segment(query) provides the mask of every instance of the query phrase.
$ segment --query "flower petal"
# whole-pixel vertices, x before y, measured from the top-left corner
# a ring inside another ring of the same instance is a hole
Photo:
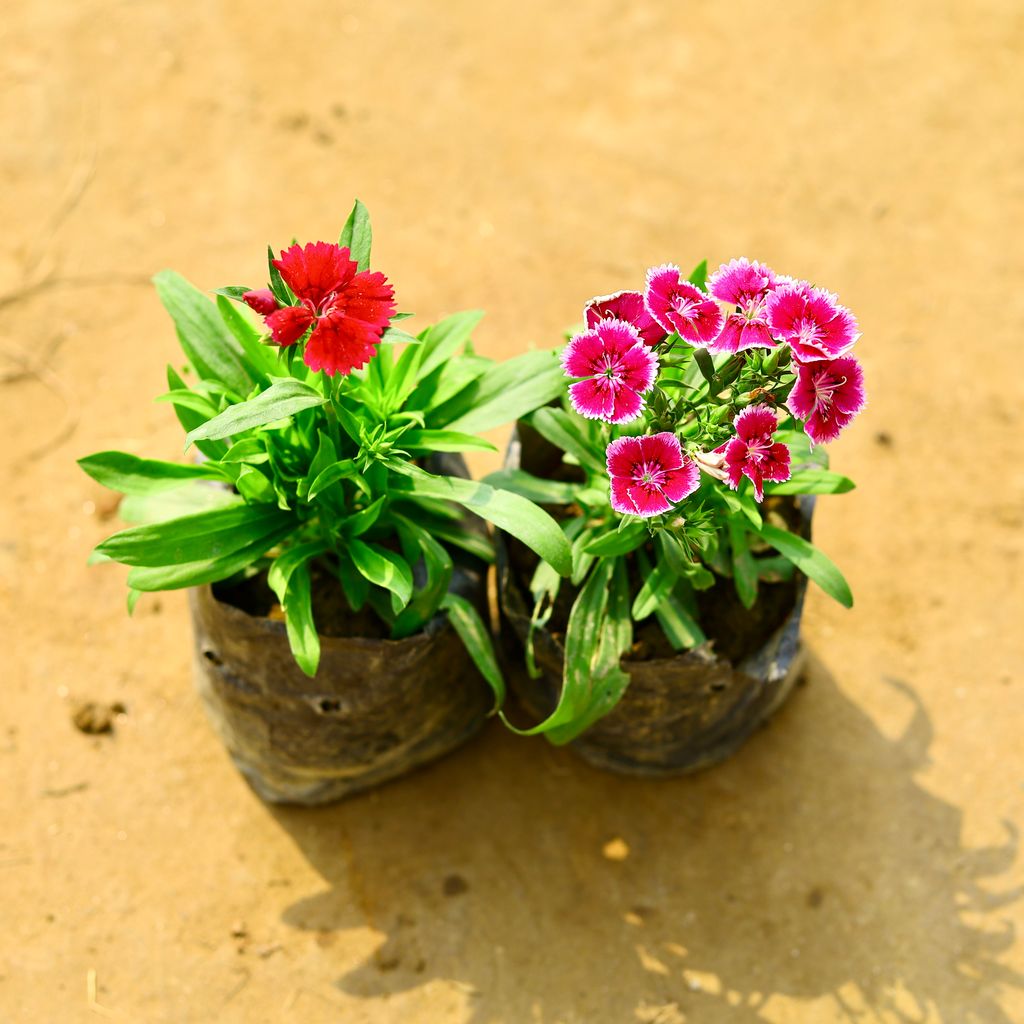
[[[631,478],[644,456],[641,439],[634,436],[625,436],[612,441],[606,448],[606,461],[608,472],[611,477],[618,477]]]
[[[636,515],[636,507],[629,496],[630,483],[626,478],[612,477],[610,484],[610,496],[612,509],[621,514]]]
[[[592,376],[601,372],[604,368],[601,358],[604,353],[604,346],[597,332],[593,330],[576,335],[563,350],[561,360],[566,376],[578,378]]]
[[[571,385],[569,389],[570,399],[576,412],[588,419],[607,419],[612,413],[615,397],[612,384],[606,377],[594,377]]]
[[[584,308],[584,317],[588,328],[594,328],[602,321],[608,319],[623,321],[635,327],[645,345],[653,347],[660,343],[666,336],[666,332],[652,317],[646,307],[641,293],[634,291],[621,291],[610,295],[594,297]]]
[[[646,393],[653,387],[659,365],[657,357],[651,350],[642,344],[635,344],[619,358],[619,378],[624,385],[642,394]]]
[[[646,435],[639,438],[642,460],[649,463],[655,462],[664,470],[670,470],[677,469],[683,465],[683,455],[679,440],[672,432],[664,431],[656,434]]]
[[[766,405],[752,405],[741,411],[734,420],[734,427],[739,438],[743,441],[748,441],[770,437],[778,427],[778,420],[776,414]]]
[[[620,424],[634,420],[640,413],[644,406],[644,400],[638,392],[625,385],[616,385],[612,384],[612,404],[610,412],[606,416],[607,421],[614,424]]]
[[[329,376],[338,373],[345,375],[366,365],[375,354],[379,338],[377,329],[339,312],[332,312],[319,320],[303,352],[304,363],[314,370],[320,370]]]
[[[319,307],[328,296],[340,291],[352,280],[357,268],[356,262],[350,259],[349,249],[321,241],[302,246],[295,244],[282,251],[279,259],[273,261],[274,265],[280,272],[282,277],[298,298],[311,302],[314,307]]]
[[[389,284],[385,275],[378,272],[363,271],[355,275],[331,304],[332,309],[343,312],[346,316],[360,321],[377,330],[378,338],[387,327],[396,310],[393,287]]]
[[[745,307],[753,301],[764,299],[775,285],[776,274],[766,265],[743,258],[739,258],[722,265],[708,279],[707,287],[711,295],[724,302]]]
[[[305,305],[280,308],[265,318],[265,323],[270,330],[273,340],[282,347],[287,347],[298,341],[314,321],[314,316]]]
[[[700,473],[696,462],[689,458],[684,458],[682,466],[668,471],[662,485],[662,490],[666,498],[673,503],[678,503],[697,490],[700,484]]]
[[[635,507],[635,514],[644,518],[648,518],[670,510],[671,505],[659,488],[652,484],[637,483],[626,488],[626,494]]]

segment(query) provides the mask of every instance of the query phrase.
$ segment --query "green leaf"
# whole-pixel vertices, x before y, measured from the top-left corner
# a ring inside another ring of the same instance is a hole
[[[294,517],[270,505],[234,505],[155,523],[132,527],[115,534],[97,546],[96,551],[126,565],[154,567],[221,558],[296,523]]]
[[[262,465],[269,461],[270,457],[262,440],[257,437],[246,437],[232,445],[220,461],[227,464],[244,463],[252,465]]]
[[[758,586],[758,569],[750,551],[745,528],[743,522],[731,517],[727,522],[732,558],[733,579],[736,592],[743,606],[748,609],[752,608],[757,598]]]
[[[691,649],[705,642],[707,638],[701,628],[684,606],[681,600],[675,593],[672,593],[656,607],[655,613],[664,634],[671,645],[676,650]]]
[[[322,394],[302,382],[284,377],[276,381],[270,388],[247,401],[231,406],[221,414],[190,431],[186,438],[186,450],[195,441],[203,439],[219,439],[235,435],[246,430],[283,420],[302,410],[324,405],[326,400]]]
[[[183,351],[198,374],[205,379],[218,381],[240,396],[248,393],[256,382],[247,369],[241,347],[227,329],[213,302],[180,275],[166,269],[152,278],[161,301],[174,320]]]
[[[605,472],[605,452],[588,433],[589,427],[577,416],[572,416],[562,409],[545,407],[537,410],[526,421],[547,440],[561,450],[577,459],[581,465],[588,467],[599,473]]]
[[[279,348],[263,343],[261,333],[256,329],[239,308],[222,295],[218,295],[216,301],[217,309],[225,325],[235,337],[244,352],[250,372],[255,374],[258,383],[269,383],[272,376],[281,376],[284,368],[279,357]]]
[[[607,533],[590,542],[586,548],[588,553],[601,556],[613,556],[626,554],[641,546],[647,540],[649,535],[645,526],[640,523],[628,525],[622,529]]]
[[[544,504],[572,504],[577,498],[581,489],[579,484],[553,481],[537,477],[518,469],[506,469],[489,474],[482,481],[490,486],[507,490],[520,495],[532,501]]]
[[[301,670],[308,676],[315,677],[320,657],[320,641],[313,617],[311,594],[310,561],[327,551],[326,545],[318,542],[311,542],[290,548],[275,559],[268,572],[268,583],[276,595],[285,615],[286,630],[293,655]]]
[[[152,523],[161,522],[205,511],[243,504],[243,498],[225,488],[211,485],[207,482],[197,481],[190,483],[186,482],[174,490],[145,494],[128,495],[121,502],[118,509],[121,520],[130,523]]]
[[[768,483],[765,488],[766,494],[781,495],[808,494],[840,494],[849,492],[855,488],[854,482],[849,478],[840,474],[821,469],[809,469],[795,472],[789,480],[782,483]]]
[[[352,538],[347,542],[346,549],[356,568],[370,583],[390,591],[394,596],[400,607],[405,607],[410,601],[413,590],[413,579],[408,565],[397,555],[375,544],[371,544]]]
[[[369,268],[372,240],[372,232],[369,215],[367,209],[363,203],[357,199],[340,235],[339,245],[350,249],[350,258],[358,262],[358,271],[364,271]]]
[[[124,494],[142,495],[156,493],[180,487],[183,482],[198,479],[224,479],[224,475],[210,464],[183,464],[142,458],[118,451],[104,451],[79,459],[78,464],[89,476],[104,486]]]
[[[483,311],[471,310],[452,314],[426,329],[420,336],[422,340],[422,360],[417,371],[417,379],[422,380],[452,359],[456,352],[468,342],[474,330],[484,315]]]
[[[387,495],[381,495],[367,507],[343,520],[341,524],[345,536],[350,538],[360,536],[369,530],[377,521],[388,499]]]
[[[416,591],[407,608],[398,615],[392,628],[392,637],[399,638],[410,635],[424,626],[439,610],[450,585],[453,569],[453,562],[447,551],[429,532],[399,514],[395,518],[402,542],[411,542],[412,551],[406,560],[414,565],[413,553],[422,553],[426,574],[426,584]]]
[[[461,526],[457,523],[423,516],[417,512],[419,521],[437,539],[447,544],[461,549],[488,564],[492,564],[496,560],[493,547],[489,539],[475,530]]]
[[[707,350],[702,348],[693,348],[693,358],[701,374],[710,385],[714,386],[715,378],[715,368],[713,358]]]
[[[145,592],[185,588],[219,581],[235,575],[259,560],[267,551],[286,538],[294,530],[294,524],[290,523],[278,531],[221,558],[154,567],[137,567],[130,570],[127,581],[130,588]]]
[[[275,257],[272,247],[268,244],[267,251],[268,272],[270,288],[279,305],[286,306],[295,304],[295,297],[291,290],[284,281],[275,263]]]
[[[659,605],[669,597],[676,583],[677,577],[665,563],[660,560],[653,569],[645,552],[641,549],[637,554],[643,578],[643,583],[632,605],[631,614],[634,620],[641,621],[653,614]]]
[[[628,582],[624,561],[616,559],[599,561],[574,602],[566,632],[563,687],[558,704],[550,716],[524,734],[546,733],[551,742],[559,744],[571,741],[593,722],[613,708],[628,685],[629,677],[620,667],[620,658],[632,644],[632,626],[629,614]]]
[[[788,559],[808,577],[816,583],[827,593],[845,607],[850,608],[853,604],[853,597],[848,584],[837,566],[822,552],[809,542],[790,532],[766,522],[761,527],[758,532],[762,539]]]
[[[175,403],[175,413],[179,422],[187,432],[207,421],[210,417],[205,414]],[[203,441],[196,444],[198,450],[212,460],[219,460],[227,450],[227,444],[222,441]],[[171,392],[180,392],[184,394],[192,394],[188,387],[172,366],[168,365],[166,369],[167,381]]]
[[[535,351],[526,353],[491,367],[468,388],[436,411],[432,417],[435,425],[472,433],[479,433],[518,419],[562,395],[566,385],[563,369],[554,351]]]
[[[431,430],[411,429],[402,434],[400,440],[402,447],[411,450],[420,450],[428,452],[458,452],[475,450],[495,452],[497,448],[492,444],[474,435],[451,430]]]
[[[459,636],[477,668],[493,691],[495,699],[494,710],[499,710],[505,699],[505,683],[495,653],[490,634],[475,608],[468,600],[454,593],[448,593],[440,606],[448,612],[449,620]]]
[[[312,501],[334,483],[340,480],[354,477],[358,475],[358,470],[355,462],[349,458],[335,463],[329,466],[316,476],[308,491],[307,500]]]
[[[705,288],[708,275],[708,264],[706,258],[695,267],[689,276],[688,280],[697,287],[701,289]]]
[[[395,491],[415,496],[453,501],[464,506],[523,542],[564,576],[569,576],[572,567],[570,547],[563,532],[553,518],[533,503],[511,492],[498,490],[481,483],[454,477],[435,476],[410,465],[402,468],[405,477],[396,477],[392,483]]]

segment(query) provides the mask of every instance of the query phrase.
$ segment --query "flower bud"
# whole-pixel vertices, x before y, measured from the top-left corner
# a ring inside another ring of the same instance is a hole
[[[763,361],[762,366],[762,372],[767,375],[771,376],[777,371],[779,364],[782,351],[781,347],[775,347],[767,356]]]
[[[269,315],[277,310],[278,304],[272,292],[268,289],[246,291],[242,297],[242,301],[257,313],[264,316]]]
[[[725,480],[727,476],[724,453],[714,452],[704,452],[698,451],[690,454],[702,471],[719,480]]]
[[[732,413],[732,407],[728,403],[715,409],[711,416],[711,422],[715,424],[720,424],[730,417]]]

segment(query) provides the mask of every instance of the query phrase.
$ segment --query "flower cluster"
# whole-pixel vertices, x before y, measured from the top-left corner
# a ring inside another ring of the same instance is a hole
[[[644,291],[624,291],[590,300],[584,311],[586,329],[572,338],[561,356],[565,374],[576,381],[568,388],[572,406],[581,416],[617,425],[641,421],[646,436],[613,437],[606,452],[614,510],[647,518],[665,512],[698,488],[698,467],[735,490],[748,477],[758,501],[764,500],[764,482],[790,479],[790,451],[774,435],[792,417],[814,444],[833,441],[865,405],[863,370],[851,351],[860,334],[855,317],[831,292],[776,273],[763,264],[743,258],[731,260],[707,277],[702,268],[687,280],[674,263],[649,269]]]

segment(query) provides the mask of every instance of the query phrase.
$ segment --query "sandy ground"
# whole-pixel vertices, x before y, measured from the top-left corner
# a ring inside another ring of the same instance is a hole
[[[641,1024],[870,1021],[1002,1024],[1024,1020],[1020,823],[1024,816],[1021,388],[1024,198],[1024,9],[1014,0],[793,3],[520,3],[254,4],[30,0],[6,10],[0,32],[0,339],[2,674],[0,725],[0,1021],[318,1021],[478,1024]],[[334,236],[356,194],[375,214],[375,264],[397,282],[400,305],[428,318],[471,305],[489,309],[479,346],[495,356],[556,342],[586,296],[637,283],[648,264],[747,254],[833,286],[861,317],[871,408],[832,454],[860,490],[820,504],[818,541],[845,566],[859,601],[850,614],[814,595],[805,623],[814,659],[808,682],[774,723],[725,766],[694,778],[653,785],[602,775],[542,742],[517,740],[496,726],[456,755],[408,780],[327,810],[271,809],[252,795],[209,730],[191,686],[186,605],[181,594],[144,599],[133,621],[124,616],[123,570],[84,566],[89,548],[112,528],[110,499],[74,467],[76,456],[110,447],[175,458],[182,439],[168,407],[151,403],[176,342],[146,278],[171,265],[203,286],[260,281],[265,243]],[[120,700],[128,707],[113,736],[85,737],[69,721],[74,699]]]

